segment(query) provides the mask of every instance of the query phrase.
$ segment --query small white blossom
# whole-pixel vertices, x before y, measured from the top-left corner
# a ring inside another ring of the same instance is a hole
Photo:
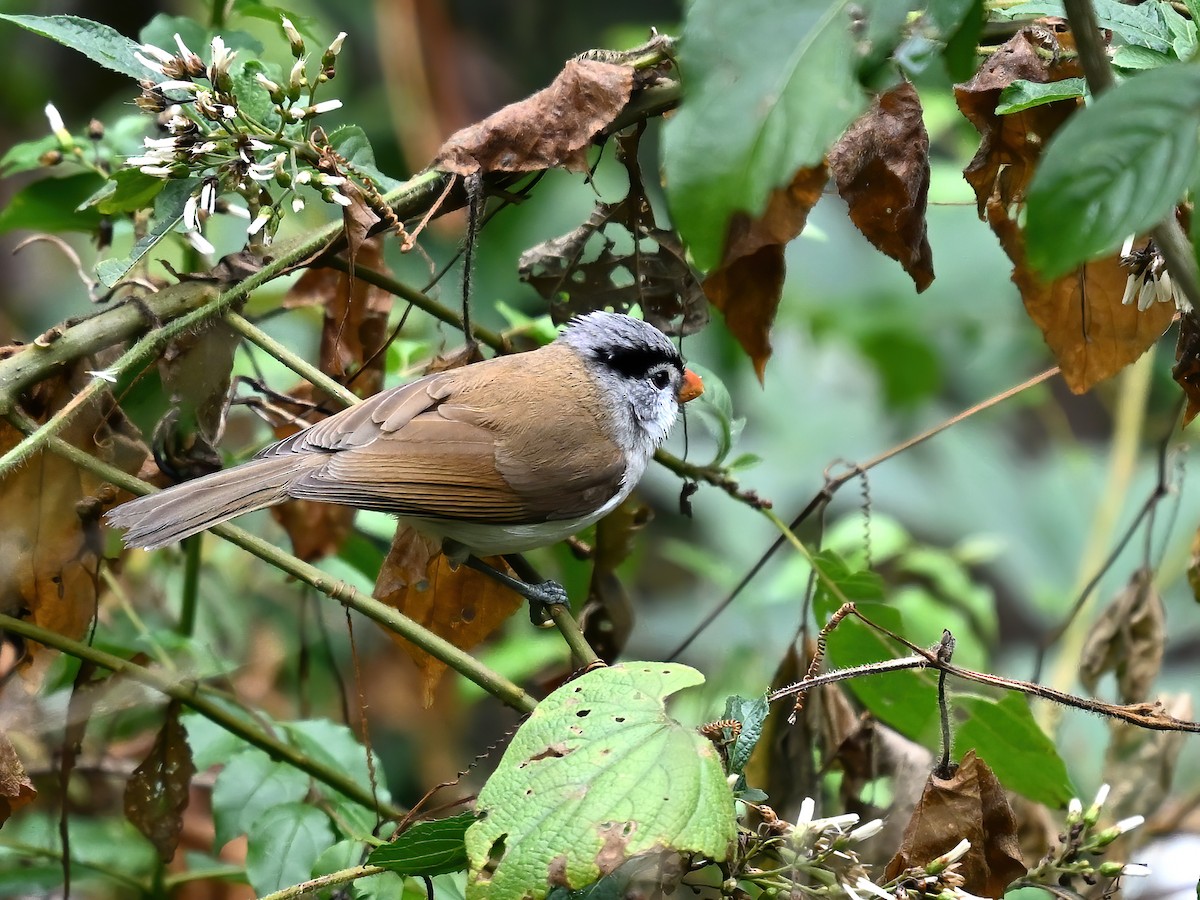
[[[960,860],[970,849],[971,845],[970,841],[964,838],[956,846],[946,853],[940,856],[934,861],[945,865],[949,865]]]
[[[324,186],[335,187],[343,185],[346,181],[345,177],[330,175],[323,173],[319,173],[316,177],[316,183]],[[812,803],[811,798],[806,798],[806,802]]]
[[[1150,867],[1142,864],[1125,864],[1119,874],[1123,876],[1140,877],[1146,877],[1152,874]]]
[[[865,877],[860,877],[854,886],[862,891],[869,893],[884,900],[895,900],[894,896]]]
[[[333,99],[320,102],[308,108],[307,115],[314,116],[328,112],[333,111],[342,107],[342,101],[338,99]]]
[[[1068,818],[1075,817],[1082,815],[1083,809],[1081,800],[1076,797],[1072,797],[1069,802],[1068,811]],[[1129,301],[1123,299],[1122,303],[1128,303]]]
[[[291,205],[292,210],[295,214],[301,212],[305,207],[305,202],[301,196],[297,195],[292,198]]]
[[[848,837],[851,841],[860,842],[868,839],[879,833],[882,829],[884,824],[882,820],[877,818],[866,823],[856,828],[849,833]]]
[[[1093,807],[1100,808],[1102,807],[1108,798],[1110,791],[1110,785],[1106,783],[1101,785],[1096,794],[1093,803]]]
[[[1156,293],[1158,301],[1161,303],[1174,302],[1174,291],[1172,282],[1168,271],[1164,270],[1161,274],[1157,281],[1157,289]]]
[[[300,185],[309,184],[312,180],[312,172],[306,169],[296,174],[294,180],[295,184]]]
[[[156,85],[157,88],[164,91],[171,90],[177,90],[195,92],[199,90],[198,86],[193,82],[181,80],[165,80]]]
[[[118,380],[115,369],[103,369],[101,370],[87,370],[87,374],[93,377],[104,381],[110,384],[116,384]]]
[[[198,209],[198,198],[194,195],[190,195],[185,203],[183,215],[184,230],[195,231],[199,229]]]
[[[298,87],[303,85],[306,81],[305,72],[307,61],[305,57],[297,59],[292,68],[289,75],[289,85],[293,87]]]
[[[146,43],[139,46],[139,51],[142,53],[152,57],[160,63],[166,63],[174,60],[174,55],[153,44]]]
[[[135,52],[134,56],[143,66],[159,75],[164,75],[164,69],[162,64],[151,59],[139,52]]]
[[[347,36],[347,32],[340,32],[335,38],[328,48],[327,53],[331,55],[337,55],[341,49],[344,41]]]
[[[215,212],[216,192],[215,186],[212,179],[206,179],[203,183],[199,197],[199,206],[206,212],[210,214]]]
[[[281,18],[282,26],[290,44],[294,46],[303,46],[303,40],[300,34],[293,24],[290,19],[285,16]]]
[[[185,233],[185,237],[192,246],[199,252],[206,255],[212,255],[215,251],[214,246],[198,231],[190,231]]]
[[[272,149],[270,145],[253,137],[249,142],[250,147],[259,151],[267,151]]]
[[[1137,304],[1139,311],[1146,311],[1154,301],[1156,296],[1155,280],[1151,277],[1147,277],[1141,287]],[[1101,804],[1094,804],[1092,809],[1098,809]]]
[[[272,216],[269,208],[261,211],[253,221],[247,228],[247,232],[248,236],[255,236],[267,223]]]
[[[233,60],[237,53],[229,50],[221,37],[217,35],[212,38],[211,45],[211,62],[209,70],[210,81],[216,81],[218,75],[227,73]]]
[[[1118,821],[1113,827],[1119,834],[1123,834],[1133,830],[1142,825],[1145,821],[1144,815],[1135,815]]]
[[[156,177],[169,177],[172,173],[172,169],[168,167],[149,165],[143,165],[138,168],[142,173]]]
[[[1139,279],[1131,273],[1127,278],[1125,289],[1121,301],[1122,305],[1130,305],[1138,295],[1139,291]],[[1082,805],[1078,798],[1072,798],[1071,804],[1079,804],[1079,809],[1078,814],[1082,815]]]
[[[44,109],[44,111],[49,123],[51,131],[57,136],[61,132],[66,132],[64,120],[56,108],[52,103],[47,103]]]
[[[181,58],[186,58],[190,56],[195,55],[186,45],[178,32],[173,36],[179,50]]]
[[[345,195],[337,192],[332,192],[331,197],[333,202],[343,207],[350,207],[353,203],[352,199]]]
[[[189,151],[192,156],[195,157],[214,152],[217,148],[217,144],[212,141],[207,141],[193,146]]]
[[[271,93],[279,93],[282,89],[279,85],[269,79],[261,73],[256,73],[255,77],[255,81]]]
[[[1120,256],[1125,257],[1129,256],[1132,251],[1133,245],[1136,235],[1130,234],[1125,240],[1122,246]]]
[[[803,800],[796,822],[796,826],[805,825],[811,822],[815,809],[815,801],[811,798],[807,797]]]
[[[251,218],[247,208],[238,204],[227,203],[223,211],[235,217],[247,220]]]

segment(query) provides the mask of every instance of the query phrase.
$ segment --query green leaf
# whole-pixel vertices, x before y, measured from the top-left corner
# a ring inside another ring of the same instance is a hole
[[[315,17],[301,14],[295,10],[262,2],[262,0],[234,0],[233,11],[240,15],[250,18],[256,18],[270,22],[277,26],[280,25],[281,17],[286,16],[305,37],[314,42],[314,46],[322,40],[320,21]]]
[[[1115,0],[1092,0],[1099,24],[1103,28],[1110,29],[1125,42],[1165,53],[1171,50],[1170,32],[1157,5],[1153,3],[1147,3],[1137,6],[1127,6]],[[1047,16],[1066,17],[1061,0],[1030,0],[1032,1],[1005,9],[992,10],[994,17],[1008,19]]]
[[[1197,130],[1200,125],[1200,67],[1173,65],[1135,76],[1096,99],[1091,105],[1072,116],[1049,143],[1028,192],[1026,237],[1030,264],[1049,277],[1059,276],[1095,255],[1115,249],[1126,236],[1144,231],[1166,218],[1193,180],[1197,155]]]
[[[124,168],[114,173],[98,192],[82,204],[81,208],[94,207],[104,214],[111,215],[137,211],[149,207],[167,183],[164,179],[146,174],[137,169]]]
[[[199,22],[191,18],[163,13],[157,13],[139,30],[138,39],[140,43],[154,45],[173,54],[178,53],[174,35],[178,33],[188,49],[204,58],[207,58],[211,36],[208,30]]]
[[[1004,786],[1040,804],[1061,810],[1077,792],[1054,744],[1037,724],[1024,698],[1018,693],[1008,693],[999,700],[976,694],[963,695],[956,692],[950,696],[954,709],[967,715],[954,728],[955,755],[959,758],[968,750],[974,748],[980,758],[985,759]]]
[[[349,727],[326,720],[313,719],[287,723],[283,726],[294,744],[309,756],[340,771],[366,790],[372,790],[371,777],[367,762],[367,750]],[[374,789],[382,802],[390,801],[390,795],[383,785],[377,784]],[[374,764],[376,772],[383,771],[377,757]]]
[[[231,78],[233,82],[233,92],[238,100],[238,108],[241,113],[252,118],[257,122],[271,129],[277,129],[281,123],[281,118],[267,90],[254,79],[260,73],[277,83],[282,80],[278,67],[265,65],[257,59],[236,60],[231,71]]]
[[[1128,70],[1138,70],[1158,68],[1171,63],[1175,59],[1169,54],[1164,53],[1133,45],[1122,45],[1117,47],[1112,59],[1113,66]]]
[[[466,845],[469,860],[468,899],[543,900],[552,882],[575,890],[592,883],[635,855],[655,849],[698,853],[716,861],[727,859],[736,831],[733,799],[715,747],[695,731],[666,716],[663,699],[677,691],[704,682],[699,672],[679,664],[630,662],[589,672],[561,687],[544,699],[521,727],[477,799],[481,819],[467,830]]]
[[[309,779],[306,774],[288,764],[273,761],[266,753],[259,750],[249,750],[232,757],[217,776],[212,793],[212,802],[216,836],[214,850],[218,851],[236,836],[254,832],[256,821],[268,811],[283,804],[301,801],[307,794],[309,789]]]
[[[400,875],[437,875],[466,869],[468,862],[464,838],[467,830],[478,819],[474,813],[467,812],[440,820],[419,822],[401,833],[395,840],[374,850],[367,860],[367,864],[387,867]]]
[[[249,744],[242,738],[229,732],[221,726],[197,713],[184,713],[181,717],[181,721],[188,733],[188,741],[192,751],[193,760],[198,772],[202,772],[215,765],[225,763],[236,754],[250,748]]]
[[[742,723],[740,734],[733,742],[728,753],[730,772],[741,774],[761,736],[769,711],[769,705],[764,697],[745,698],[737,695],[728,697],[723,718],[736,720]]]
[[[859,700],[879,719],[914,740],[927,741],[935,732],[937,717],[936,678],[929,672],[908,670],[852,678],[846,683]],[[852,572],[841,558],[830,551],[824,551],[815,558],[824,578],[818,579],[813,608],[823,625],[841,605],[843,597],[854,602],[864,616],[894,633],[909,637],[900,613],[882,600],[882,584],[878,575],[867,571]],[[906,649],[854,617],[847,617],[827,637],[828,668],[841,668],[879,662],[908,654]],[[826,578],[837,586],[842,596],[835,595],[828,586]]]
[[[1002,90],[995,112],[999,115],[1011,114],[1036,106],[1061,100],[1081,97],[1085,95],[1087,89],[1086,80],[1080,77],[1045,83],[1033,82],[1021,79],[1012,82]]]
[[[201,181],[198,177],[178,180],[169,180],[155,199],[154,225],[148,233],[139,239],[126,257],[101,260],[96,267],[97,278],[107,287],[113,286],[182,220],[184,208],[188,197],[198,189]]]
[[[103,177],[90,171],[60,178],[51,177],[32,182],[14,195],[0,213],[0,233],[21,229],[52,233],[75,231],[90,232],[99,227],[101,216],[97,210],[77,211],[77,207],[95,192],[104,181]]]
[[[818,164],[837,137],[866,105],[855,78],[856,52],[849,30],[849,0],[794,0],[783,4],[769,0],[692,0],[688,7],[682,34],[680,64],[686,95],[679,112],[665,124],[663,159],[671,217],[702,270],[709,271],[719,261],[731,217],[736,213],[762,214],[771,190],[789,183],[798,168]]]
[[[43,168],[41,158],[43,154],[60,148],[59,141],[52,133],[37,139],[20,143],[10,147],[0,159],[0,176],[8,176],[27,171]]]
[[[1184,17],[1169,4],[1160,1],[1157,5],[1171,36],[1171,47],[1176,57],[1183,61],[1189,61],[1195,53],[1197,46],[1197,28],[1193,21]]]
[[[942,54],[947,70],[954,80],[967,80],[975,70],[977,63],[977,50],[981,34],[987,18],[983,0],[931,0],[925,12],[945,45]]]
[[[103,67],[135,79],[151,78],[155,73],[139,63],[134,54],[139,48],[135,42],[106,25],[83,18],[65,15],[43,16],[0,14],[0,20],[9,21],[38,35],[49,38],[63,45],[80,52]]]
[[[733,418],[733,406],[731,396],[720,378],[712,371],[698,364],[689,363],[703,381],[704,393],[689,408],[689,412],[697,413],[706,429],[712,436],[717,445],[717,450],[710,465],[721,465],[731,451],[735,442],[745,425],[745,418]]]
[[[246,861],[247,879],[259,896],[308,880],[317,858],[334,843],[334,835],[326,815],[315,807],[301,803],[287,803],[273,808],[259,818],[249,838]]]
[[[356,125],[346,125],[335,129],[329,136],[330,145],[359,171],[372,179],[381,193],[386,193],[401,183],[380,171],[376,164],[373,149],[363,129]]]

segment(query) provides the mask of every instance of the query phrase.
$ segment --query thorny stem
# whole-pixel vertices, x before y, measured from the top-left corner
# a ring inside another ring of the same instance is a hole
[[[876,624],[849,604],[848,614],[853,615],[871,627],[914,651],[912,656],[847,668],[808,678],[770,693],[766,700],[772,702],[825,685],[850,679],[900,670],[929,668],[973,682],[1018,692],[1128,723],[1148,730],[1200,733],[1200,722],[1179,719],[1166,713],[1160,703],[1139,703],[1127,705],[1110,704],[1089,698],[1080,697],[1042,685],[963,668],[939,659],[938,649],[929,650],[918,647]]]
[[[187,706],[224,729],[267,753],[271,758],[291,765],[368,808],[379,809],[390,818],[400,818],[404,810],[389,804],[377,803],[370,793],[336,769],[310,757],[275,737],[250,725],[201,692],[202,688],[198,683],[167,675],[77,641],[28,621],[0,613],[0,630],[17,634],[146,685]]]
[[[449,642],[428,631],[407,616],[269,543],[235,526],[224,524],[213,527],[212,531],[275,567],[362,614],[403,637],[462,674],[503,702],[523,712],[531,711],[536,704],[532,697],[510,680],[490,669]],[[83,468],[124,489],[140,495],[150,492],[149,485],[94,457],[79,448],[57,438],[50,438],[48,447]],[[22,415],[13,413],[9,420],[26,433],[35,427],[34,423]]]
[[[1094,97],[1115,86],[1116,82],[1101,36],[1098,21],[1090,0],[1064,0],[1064,10],[1077,47],[1088,86]],[[1191,245],[1172,211],[1166,219],[1152,230],[1152,234],[1167,263],[1171,276],[1189,305],[1189,312],[1200,303],[1200,275]]]
[[[351,882],[362,878],[384,873],[391,870],[383,867],[368,865],[362,865],[336,871],[262,896],[258,900],[289,900],[315,893],[322,889]]]

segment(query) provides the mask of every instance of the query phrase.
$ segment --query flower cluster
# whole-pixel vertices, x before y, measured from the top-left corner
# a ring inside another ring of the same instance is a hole
[[[1086,885],[1093,885],[1098,878],[1140,877],[1149,875],[1151,870],[1147,866],[1102,859],[1110,846],[1118,838],[1143,824],[1145,817],[1138,815],[1129,817],[1105,828],[1097,828],[1103,807],[1109,795],[1109,784],[1101,786],[1091,806],[1085,810],[1080,799],[1074,798],[1070,801],[1064,833],[1060,835],[1058,845],[1051,848],[1047,855],[1022,881],[1026,884],[1046,884],[1072,888],[1072,880],[1078,878]]]
[[[1122,305],[1128,305],[1136,301],[1139,310],[1145,311],[1153,302],[1172,303],[1181,308],[1186,301],[1176,289],[1167,270],[1165,260],[1154,241],[1150,240],[1140,249],[1134,249],[1135,235],[1130,235],[1123,244],[1120,256],[1121,266],[1130,270],[1122,300]]]
[[[319,159],[304,136],[310,119],[342,107],[339,99],[315,101],[316,88],[335,77],[337,56],[347,35],[340,33],[322,55],[318,75],[310,82],[304,40],[287,17],[281,22],[295,61],[283,86],[248,66],[234,65],[237,55],[219,35],[212,39],[207,65],[176,33],[174,52],[144,43],[135,56],[156,77],[143,80],[137,106],[155,116],[166,137],[145,137],[143,154],[126,158],[125,166],[162,179],[194,179],[198,182],[182,210],[185,233],[197,250],[212,252],[212,246],[201,234],[206,218],[222,211],[248,219],[247,233],[252,243],[269,244],[278,226],[285,201],[295,213],[305,206],[297,187],[312,184],[327,202],[348,206],[351,199],[342,192],[343,177],[318,170]],[[223,200],[227,192],[239,195],[244,204]],[[270,114],[252,112],[269,107]]]

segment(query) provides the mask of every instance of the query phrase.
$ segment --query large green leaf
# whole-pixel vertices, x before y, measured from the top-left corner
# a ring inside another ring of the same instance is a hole
[[[927,742],[936,734],[937,708],[936,678],[927,671],[906,670],[851,679],[847,683],[851,691],[877,718],[914,740]],[[908,636],[900,612],[882,600],[882,585],[878,575],[865,571],[851,572],[843,560],[829,550],[817,556],[817,563],[824,577],[819,580],[814,599],[814,609],[822,625],[840,607],[843,597],[854,602],[859,612],[875,623],[897,634]],[[827,668],[842,668],[880,662],[909,654],[905,648],[853,617],[847,617],[827,637]],[[829,581],[836,585],[840,597],[829,587]]]
[[[170,180],[155,198],[154,224],[150,230],[137,241],[126,257],[101,260],[96,267],[97,278],[107,287],[112,287],[159,242],[169,234],[182,219],[187,199],[199,188],[200,178]]]
[[[1032,107],[1062,100],[1083,97],[1086,91],[1086,81],[1082,78],[1067,78],[1059,81],[1044,83],[1019,79],[1011,83],[1002,90],[995,111],[997,115],[1009,115]]]
[[[465,846],[465,831],[477,820],[474,813],[467,812],[448,818],[417,823],[400,834],[395,840],[374,850],[367,860],[368,864],[386,867],[402,875],[437,875],[466,869],[468,862]]]
[[[653,850],[674,850],[720,860],[727,858],[736,832],[733,798],[714,745],[666,715],[663,698],[704,680],[697,671],[675,663],[630,663],[594,670],[565,685],[543,700],[520,729],[477,800],[481,819],[467,830],[466,845],[469,864],[468,898],[543,900],[552,883],[574,889],[593,883],[632,857]]]
[[[1171,50],[1172,36],[1157,2],[1149,2],[1134,6],[1125,5],[1117,0],[1091,0],[1100,27],[1111,30],[1126,43],[1144,47],[1163,53]],[[999,18],[1021,18],[1047,16],[1064,17],[1065,12],[1062,0],[1032,0],[1028,2],[1003,9],[993,10],[993,15]]]
[[[138,49],[138,44],[106,25],[83,18],[65,15],[41,16],[0,14],[0,20],[8,21],[39,35],[49,38],[79,52],[106,68],[136,79],[151,77],[154,73],[138,62],[134,54]]]
[[[334,842],[334,834],[326,814],[316,807],[302,803],[286,803],[273,808],[260,817],[249,837],[246,860],[247,878],[258,895],[266,894],[308,880],[316,861]]]
[[[663,159],[671,217],[686,241],[699,268],[708,271],[719,261],[729,220],[738,211],[760,215],[772,189],[788,184],[797,168],[818,163],[841,132],[866,105],[855,78],[856,52],[849,30],[850,0],[794,0],[783,4],[769,0],[692,0],[687,9],[682,35],[680,64],[686,99],[664,130]]]
[[[13,196],[0,213],[0,234],[19,228],[42,232],[94,231],[99,225],[101,216],[93,209],[77,211],[77,207],[91,196],[104,182],[103,177],[93,172],[85,172],[65,177],[49,177],[30,183]]]
[[[1071,117],[1050,142],[1028,191],[1027,240],[1029,262],[1048,277],[1061,275],[1091,257],[1116,248],[1126,236],[1145,231],[1168,216],[1194,178],[1197,153],[1197,131],[1200,124],[1200,66],[1174,65],[1137,75],[1097,99],[1093,104]]]
[[[1077,793],[1054,744],[1037,724],[1024,697],[1017,693],[1008,693],[999,700],[982,695],[959,693],[957,683],[951,693],[953,707],[960,715],[954,731],[955,756],[959,759],[968,750],[975,749],[979,757],[985,760],[1005,787],[1051,808],[1063,808]]]
[[[257,820],[268,811],[282,804],[298,802],[308,794],[310,784],[308,775],[291,765],[273,761],[266,753],[259,750],[250,750],[233,756],[219,773],[213,787],[212,802],[215,827],[215,850],[219,850],[237,835],[250,833]]]

